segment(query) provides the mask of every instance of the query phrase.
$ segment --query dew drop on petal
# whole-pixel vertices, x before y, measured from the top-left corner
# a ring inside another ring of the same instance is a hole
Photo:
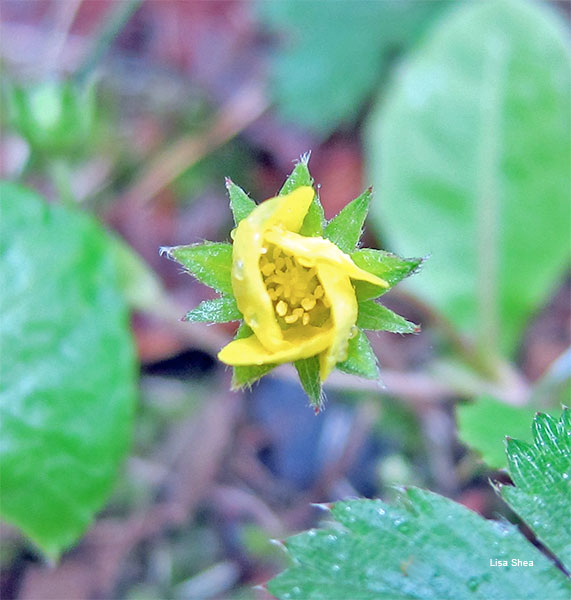
[[[241,281],[244,277],[244,264],[242,260],[237,260],[234,265],[233,274],[235,278],[236,279]]]

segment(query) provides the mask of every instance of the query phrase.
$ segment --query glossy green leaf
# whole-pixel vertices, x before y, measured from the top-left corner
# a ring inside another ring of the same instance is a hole
[[[294,362],[301,384],[309,399],[316,413],[320,411],[323,405],[324,399],[320,377],[320,368],[318,356],[298,360]]]
[[[392,59],[409,45],[448,4],[437,0],[422,2],[412,0],[388,0],[376,1],[358,0],[325,2],[317,0],[289,0],[285,2],[271,2],[259,0],[256,5],[261,20],[277,33],[278,46],[271,63],[271,92],[283,117],[297,126],[308,127],[325,136],[341,124],[353,123],[360,112],[360,108],[383,78]]]
[[[2,518],[20,528],[50,557],[55,559],[61,551],[71,546],[86,529],[110,492],[131,436],[135,394],[136,372],[133,342],[129,330],[129,316],[120,286],[115,255],[105,232],[90,218],[79,212],[47,204],[33,192],[11,184],[2,184],[0,190],[2,217],[0,221],[0,331],[2,347],[0,401],[0,456],[2,464],[1,509]]]
[[[226,187],[229,195],[230,205],[236,226],[240,221],[249,215],[256,206],[256,203],[237,185],[229,178],[226,178]]]
[[[232,257],[232,244],[207,242],[207,243],[182,246],[168,247],[161,248],[161,253],[178,262],[192,275],[198,280],[224,294],[233,296],[231,279]]]
[[[501,486],[501,496],[527,524],[543,544],[556,555],[567,570],[571,570],[571,417],[569,409],[565,409],[560,419],[544,414],[538,413],[533,422],[533,443],[529,444],[518,440],[508,439],[506,446],[510,475],[516,487]]]
[[[363,329],[370,330],[382,330],[391,332],[404,334],[411,333],[419,333],[420,327],[373,300],[367,300],[359,303],[359,309],[357,321],[357,326]]]
[[[334,504],[331,513],[335,526],[303,533],[286,540],[285,546],[293,564],[268,584],[269,591],[280,600],[325,600],[340,599],[377,600],[385,598],[392,600],[531,600],[546,598],[552,600],[568,598],[571,588],[565,575],[511,524],[486,520],[463,506],[433,493],[415,488],[411,488],[402,492],[397,504],[391,505],[378,500],[351,500]],[[511,567],[512,558],[533,561],[533,567]],[[509,566],[491,566],[490,561],[508,561]]]
[[[504,440],[507,435],[511,436],[520,440],[531,441],[532,437],[529,425],[535,413],[533,408],[509,405],[489,396],[482,396],[473,402],[459,405],[456,409],[458,425],[458,435],[461,440],[481,455],[485,463],[490,467],[496,469],[505,467],[507,463],[505,451]]]
[[[355,375],[370,379],[378,379],[379,375],[378,364],[376,356],[366,335],[358,328],[355,335],[349,339],[348,348],[348,355],[346,360],[337,364],[336,367],[340,370],[349,374]]]
[[[348,254],[352,253],[355,249],[361,237],[365,220],[367,216],[372,196],[372,189],[370,188],[343,208],[326,226],[324,232],[324,236],[335,244],[344,252]]]
[[[431,255],[430,274],[410,281],[411,287],[438,308],[464,330],[478,333],[482,347],[512,352],[529,316],[547,299],[568,261],[571,212],[569,208],[569,166],[571,162],[571,65],[567,31],[547,4],[510,0],[488,2],[464,2],[447,14],[399,70],[391,90],[385,91],[367,129],[371,180],[384,201],[372,205],[371,219],[396,251]]]
[[[237,366],[233,367],[232,388],[237,389],[250,386],[277,366],[274,364],[268,364],[266,365],[259,365]],[[234,339],[242,339],[253,335],[253,331],[244,323],[242,323],[239,328]]]
[[[310,152],[300,157],[302,158],[296,163],[292,172],[288,177],[280,190],[279,195],[284,195],[288,194],[299,187],[306,186],[313,186],[313,179],[310,174],[308,164],[310,157]]]
[[[203,301],[195,308],[187,313],[183,320],[194,322],[202,322],[223,323],[242,320],[243,316],[239,310],[236,301],[234,297],[222,296],[223,297]]]

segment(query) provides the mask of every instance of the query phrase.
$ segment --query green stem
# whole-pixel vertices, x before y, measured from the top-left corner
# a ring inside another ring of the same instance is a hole
[[[49,171],[57,193],[58,199],[62,204],[70,208],[76,208],[77,204],[72,190],[71,181],[71,173],[69,165],[66,161],[59,159],[54,159],[49,166]]]
[[[478,334],[478,352],[486,363],[499,357],[498,334],[500,328],[498,283],[499,275],[499,221],[500,189],[498,189],[498,169],[500,160],[501,102],[500,92],[505,62],[502,41],[498,38],[492,46],[485,65],[485,84],[480,95],[480,109],[482,125],[482,134],[477,151],[477,193],[476,197],[478,261],[478,297],[480,324]]]
[[[74,77],[77,82],[81,84],[85,81],[104,55],[113,41],[143,1],[141,0],[121,0],[116,3],[109,16],[103,23],[93,42],[92,46],[75,73]]]
[[[397,294],[406,299],[406,301],[416,307],[419,312],[424,313],[433,326],[438,329],[464,363],[469,366],[486,380],[491,381],[499,381],[502,377],[500,364],[502,360],[497,356],[487,356],[478,349],[472,341],[463,336],[453,323],[432,305],[422,300],[415,295],[399,290]]]
[[[82,2],[82,0],[67,0],[59,2],[52,3],[52,8],[54,25],[51,30],[47,46],[42,60],[43,74],[48,77],[54,75],[57,71],[61,55],[64,49],[69,32]]]
[[[555,407],[562,394],[565,387],[571,385],[571,348],[569,348],[558,357],[549,367],[543,375],[536,383],[533,390],[530,402],[533,406],[544,408],[550,408]]]

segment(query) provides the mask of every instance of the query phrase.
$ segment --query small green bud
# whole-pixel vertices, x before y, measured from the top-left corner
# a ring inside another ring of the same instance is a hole
[[[93,137],[96,110],[95,101],[95,89],[94,85],[80,86],[71,81],[50,80],[29,85],[8,84],[6,92],[9,120],[11,125],[29,144],[32,152],[42,157],[75,157],[84,153]]]

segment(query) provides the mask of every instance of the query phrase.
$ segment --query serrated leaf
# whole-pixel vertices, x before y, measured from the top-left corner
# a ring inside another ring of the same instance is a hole
[[[0,363],[0,425],[2,476],[0,511],[6,521],[20,527],[52,560],[75,542],[86,529],[110,492],[131,436],[134,409],[136,374],[134,346],[129,329],[129,314],[119,283],[115,251],[104,230],[85,214],[58,206],[50,206],[33,192],[12,184],[2,184],[0,188],[1,213],[0,228],[0,325],[2,356]]]
[[[320,376],[320,368],[318,356],[298,360],[293,363],[299,376],[300,381],[304,390],[308,396],[312,405],[316,412],[320,411],[323,405],[323,394]]]
[[[250,386],[277,366],[274,364],[267,364],[265,365],[260,365],[238,366],[233,367],[232,388],[237,389]],[[248,337],[254,333],[245,323],[242,323],[239,328],[234,339],[240,339]]]
[[[456,412],[458,424],[458,435],[461,440],[479,453],[486,464],[496,469],[505,467],[507,463],[504,442],[506,435],[522,440],[531,441],[532,437],[529,425],[535,413],[534,409],[522,406],[508,405],[489,396],[483,396],[470,403],[463,404],[456,406]]]
[[[223,323],[242,320],[243,316],[237,306],[235,298],[227,296],[203,301],[195,308],[187,313],[184,320],[194,322],[202,322]]]
[[[447,14],[401,66],[391,90],[385,89],[367,130],[372,183],[383,190],[383,202],[372,205],[371,220],[395,250],[431,255],[430,276],[411,280],[411,288],[437,308],[463,330],[478,334],[482,346],[495,351],[513,352],[530,316],[547,300],[569,263],[569,233],[571,225],[569,206],[569,166],[571,162],[571,65],[568,29],[546,3],[504,0],[488,2],[463,2]]]
[[[559,420],[549,415],[538,413],[533,422],[533,443],[529,444],[518,440],[508,439],[506,447],[510,475],[516,487],[502,486],[501,495],[514,511],[527,523],[539,540],[555,554],[568,571],[571,571],[571,426],[569,420],[569,410],[565,409]]]
[[[328,239],[338,246],[342,251],[348,254],[352,253],[355,249],[362,234],[364,223],[367,216],[372,195],[372,189],[370,188],[343,208],[326,226],[324,230],[324,237]]]
[[[337,526],[303,533],[286,540],[285,545],[294,564],[267,584],[269,591],[279,599],[327,600],[338,599],[378,600],[385,597],[394,600],[510,600],[567,599],[571,588],[567,578],[510,523],[489,521],[453,501],[424,490],[411,488],[402,493],[398,505],[390,505],[378,500],[354,500],[336,503],[330,513]],[[533,567],[511,567],[512,558],[533,561]],[[506,560],[510,567],[490,566],[490,560]]]
[[[292,172],[288,177],[280,190],[279,195],[286,195],[298,188],[304,186],[313,186],[313,179],[310,174],[308,166],[310,155],[309,153],[302,156],[299,162],[296,163]]]
[[[346,360],[337,364],[336,367],[340,370],[349,374],[356,375],[370,379],[378,379],[379,375],[377,359],[366,335],[359,329],[358,329],[355,335],[349,339],[348,346],[348,355]]]
[[[256,206],[256,203],[247,195],[245,191],[233,182],[230,178],[226,178],[226,187],[229,195],[230,205],[233,215],[235,224],[238,225],[240,221],[248,216]]]
[[[165,248],[161,248],[161,253],[166,253],[168,257],[178,262],[192,275],[201,282],[228,296],[233,296],[231,279],[232,259],[232,244],[207,242],[206,243]]]
[[[389,252],[367,248],[357,250],[351,254],[351,258],[359,267],[380,277],[389,283],[389,289],[373,285],[369,283],[357,281],[354,284],[357,296],[360,301],[377,297],[385,293],[400,281],[406,277],[417,272],[423,262],[423,258],[401,258]]]
[[[420,327],[382,305],[372,300],[367,300],[359,303],[359,309],[357,321],[357,326],[366,330],[382,330],[400,334],[419,333]]]

